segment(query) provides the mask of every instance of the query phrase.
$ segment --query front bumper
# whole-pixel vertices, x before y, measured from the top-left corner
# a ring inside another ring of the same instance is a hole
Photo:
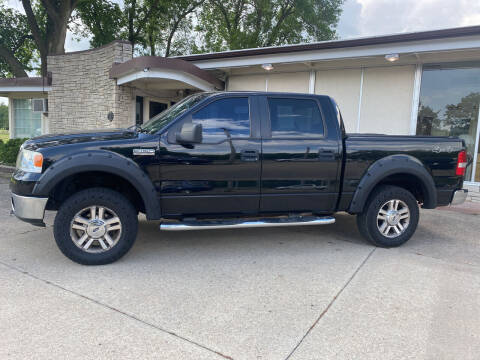
[[[19,219],[32,224],[40,226],[45,226],[43,220],[45,212],[46,205],[48,201],[48,198],[44,198],[27,196],[23,196],[12,193],[11,202],[12,209],[12,213]]]
[[[468,190],[466,189],[460,189],[455,191],[452,198],[451,205],[458,205],[464,203],[466,199],[468,194]]]

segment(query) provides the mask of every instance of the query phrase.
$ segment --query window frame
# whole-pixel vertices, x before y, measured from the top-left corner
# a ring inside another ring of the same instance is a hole
[[[39,114],[40,118],[39,117],[40,127],[40,134],[32,134],[26,137],[25,134],[20,133],[20,137],[19,134],[17,124],[17,110],[27,110],[31,113],[29,121],[36,121],[30,118],[34,115],[32,108],[32,102],[33,96],[21,96],[19,97],[14,97],[10,98],[11,104],[9,101],[9,108],[11,105],[11,123],[9,123],[10,134],[11,138],[32,138],[43,135],[45,132],[44,128],[45,124],[44,123],[44,119],[41,113]],[[16,102],[20,100],[21,101],[28,101],[30,104],[28,109],[16,109]],[[26,129],[23,126],[22,129]]]
[[[208,106],[214,102],[225,99],[240,98],[247,99],[248,104],[249,120],[249,135],[245,137],[241,137],[232,135],[231,138],[233,140],[239,139],[240,140],[250,140],[256,138],[255,134],[254,123],[253,119],[255,115],[253,113],[252,104],[253,100],[250,94],[225,94],[221,96],[214,96],[208,99],[199,104],[185,114],[180,118],[172,123],[166,130],[166,138],[168,143],[173,144],[179,144],[171,137],[170,132],[173,131],[174,133],[179,130],[182,125],[187,121],[193,121],[193,116],[204,108]],[[198,145],[205,144],[218,144],[223,142],[226,140],[221,140],[217,142],[203,142]]]
[[[290,96],[292,95],[285,96],[273,94],[271,95],[266,95],[264,98],[264,106],[266,114],[265,128],[263,132],[263,138],[269,139],[288,140],[320,140],[328,138],[328,130],[327,125],[325,120],[325,116],[321,105],[319,101],[316,97],[308,96]],[[302,100],[308,100],[313,101],[317,105],[322,122],[323,126],[323,134],[311,137],[299,136],[272,136],[272,130],[271,125],[272,123],[270,110],[269,99],[279,99]]]

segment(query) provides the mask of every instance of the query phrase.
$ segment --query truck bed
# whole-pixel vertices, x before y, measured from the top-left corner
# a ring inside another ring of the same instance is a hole
[[[407,155],[419,160],[433,178],[436,185],[438,205],[447,205],[450,201],[452,191],[462,187],[463,179],[455,174],[458,153],[466,147],[462,139],[454,137],[444,137],[372,134],[346,134],[344,139],[345,149],[341,203],[338,209],[347,208],[358,185],[360,180],[372,164],[377,160],[390,155]]]

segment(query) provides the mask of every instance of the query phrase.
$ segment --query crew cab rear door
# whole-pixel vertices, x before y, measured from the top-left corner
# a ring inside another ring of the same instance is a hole
[[[185,118],[174,125],[160,140],[160,162],[159,166],[162,216],[190,216],[216,214],[258,214],[260,194],[261,148],[260,127],[255,105],[256,98],[247,94],[223,94],[212,98]],[[185,121],[203,125],[203,140],[200,144],[183,145],[176,142],[175,134]]]
[[[332,110],[333,106],[329,98],[303,95],[296,95],[270,94],[262,97],[262,160],[260,212],[294,212],[311,211],[321,213],[329,213],[335,210],[339,192],[339,182],[341,163],[341,138]],[[326,121],[328,115],[331,121]]]

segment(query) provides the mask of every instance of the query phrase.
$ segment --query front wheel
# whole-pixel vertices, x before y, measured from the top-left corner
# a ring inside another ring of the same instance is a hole
[[[80,191],[69,198],[63,203],[57,213],[54,223],[54,235],[56,242],[62,253],[75,262],[86,265],[99,265],[111,263],[117,260],[127,253],[132,246],[136,238],[138,227],[137,212],[130,202],[121,194],[106,188],[93,188]]]
[[[383,185],[375,189],[365,204],[364,211],[357,215],[357,223],[360,233],[369,241],[373,244],[380,247],[394,247],[402,245],[411,238],[417,227],[419,219],[419,209],[418,204],[414,196],[408,191],[400,187],[387,185]]]

